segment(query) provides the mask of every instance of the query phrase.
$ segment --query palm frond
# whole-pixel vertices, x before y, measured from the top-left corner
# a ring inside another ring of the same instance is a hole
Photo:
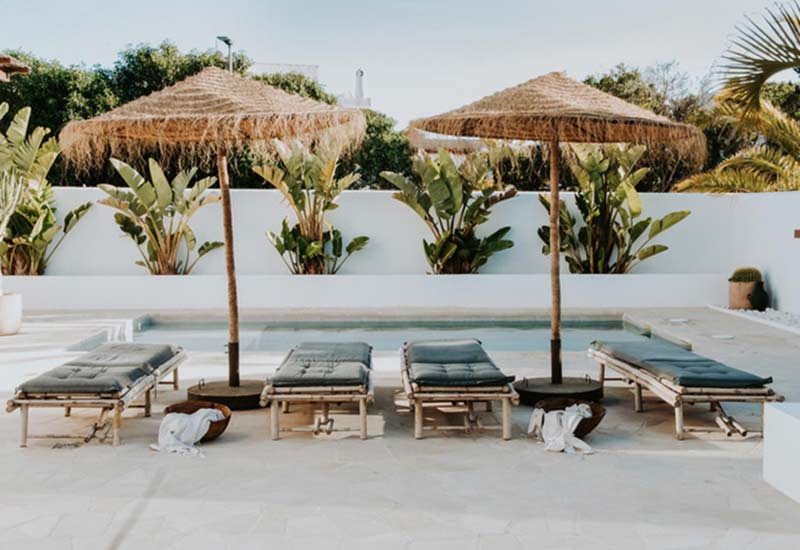
[[[694,192],[723,193],[758,192],[782,191],[777,185],[768,181],[758,173],[745,169],[730,169],[732,170],[706,172],[689,177],[675,186],[675,191]]]
[[[722,162],[714,171],[723,172],[731,170],[746,170],[758,174],[772,185],[777,184],[794,188],[789,182],[800,179],[800,162],[792,156],[785,154],[777,148],[764,145],[758,145],[740,151],[732,157]]]
[[[795,0],[791,0],[767,10],[762,21],[758,22],[748,16],[746,24],[737,27],[738,34],[723,57],[724,62],[719,71],[724,80],[722,97],[733,100],[742,104],[746,114],[756,112],[761,109],[760,93],[767,80],[779,72],[800,67],[800,4]]]

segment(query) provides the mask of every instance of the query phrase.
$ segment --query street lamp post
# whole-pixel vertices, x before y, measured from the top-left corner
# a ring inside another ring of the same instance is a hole
[[[232,74],[233,70],[232,47],[233,41],[229,37],[222,35],[215,37],[220,41],[227,45],[228,51],[228,69]]]

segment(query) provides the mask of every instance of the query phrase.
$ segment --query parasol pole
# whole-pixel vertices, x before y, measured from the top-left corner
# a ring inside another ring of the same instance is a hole
[[[557,131],[554,124],[550,145],[550,243],[551,304],[551,384],[562,384],[561,343],[561,300],[560,277],[560,232],[559,228],[560,218],[559,186],[560,174],[560,149]]]
[[[223,226],[225,246],[225,261],[226,265],[229,323],[228,360],[229,372],[229,387],[240,387],[239,366],[239,326],[238,299],[234,252],[234,241],[229,180],[225,145],[219,145],[217,152],[217,162],[219,181],[222,200]]]

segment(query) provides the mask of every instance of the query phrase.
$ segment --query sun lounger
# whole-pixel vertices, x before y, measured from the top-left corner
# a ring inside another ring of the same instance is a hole
[[[371,357],[371,348],[368,344],[356,342],[348,343],[317,343],[309,342],[300,344],[290,351],[272,377],[268,379],[259,401],[263,407],[270,406],[271,436],[273,440],[280,439],[280,431],[313,431],[316,435],[323,431],[329,434],[334,431],[351,431],[347,429],[334,429],[334,419],[330,417],[330,407],[347,403],[358,403],[360,420],[360,439],[367,439],[367,406],[374,401],[374,387]],[[280,416],[290,405],[307,404],[321,407],[321,416],[316,417],[313,426],[305,428],[280,428]]]
[[[414,410],[414,438],[421,439],[425,429],[462,429],[468,432],[474,429],[491,429],[492,427],[483,426],[476,415],[474,405],[478,403],[486,404],[487,411],[491,411],[491,402],[502,401],[502,437],[507,440],[511,438],[511,405],[519,403],[519,397],[512,385],[514,377],[505,375],[494,363],[486,353],[478,340],[444,340],[405,343],[402,352],[402,381],[409,405]],[[424,408],[426,404],[437,407],[462,404],[467,409],[464,426],[441,426],[428,428],[424,426]]]
[[[7,411],[12,412],[19,407],[21,415],[21,446],[26,447],[28,438],[77,438],[73,435],[28,435],[28,422],[30,409],[40,407],[63,407],[67,417],[73,408],[100,408],[99,420],[93,424],[89,433],[82,438],[87,442],[96,436],[104,440],[109,428],[108,419],[109,413],[113,413],[111,428],[114,446],[119,444],[119,432],[123,411],[129,407],[142,406],[146,416],[150,416],[151,392],[157,389],[158,384],[170,384],[178,390],[178,366],[187,358],[181,347],[153,344],[116,342],[105,344],[90,352],[23,383],[15,391],[15,396],[7,402]],[[143,395],[144,405],[133,404]],[[173,378],[168,382],[161,381],[171,374]]]
[[[633,385],[634,395],[634,410],[642,412],[642,388],[646,389],[662,400],[674,407],[676,436],[680,441],[687,432],[711,432],[718,428],[690,427],[684,426],[684,404],[710,404],[711,410],[717,412],[716,424],[728,437],[735,432],[745,437],[749,433],[761,434],[763,430],[756,432],[748,430],[727,413],[722,406],[722,402],[735,402],[758,403],[762,404],[762,425],[763,421],[763,404],[772,401],[783,401],[784,397],[777,394],[767,386],[772,380],[730,367],[724,364],[696,354],[666,341],[653,339],[641,342],[593,342],[588,354],[599,363],[599,378],[602,383],[608,380],[621,380]],[[606,366],[619,373],[622,378],[608,378],[605,374]]]

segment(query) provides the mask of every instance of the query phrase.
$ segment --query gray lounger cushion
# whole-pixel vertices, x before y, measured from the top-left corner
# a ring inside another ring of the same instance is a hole
[[[149,374],[179,353],[179,349],[168,345],[117,342],[105,344],[90,352],[30,380],[20,385],[19,390],[25,393],[70,394],[91,393],[118,393]]]
[[[596,349],[620,360],[645,370],[657,376],[665,378],[676,384],[687,387],[726,388],[759,388],[772,382],[772,378],[764,378],[728,366],[665,341],[655,339],[650,341],[638,342],[609,342],[595,341],[592,345]]]
[[[277,387],[346,386],[363,386],[367,384],[369,371],[371,367],[371,348],[367,343],[353,342],[344,343],[304,342],[292,349],[268,382]]]
[[[502,386],[514,380],[514,376],[506,376],[494,363],[477,340],[442,340],[438,341],[428,341],[410,342],[405,345],[405,354],[410,379],[421,386],[440,386],[445,387],[468,386]]]

